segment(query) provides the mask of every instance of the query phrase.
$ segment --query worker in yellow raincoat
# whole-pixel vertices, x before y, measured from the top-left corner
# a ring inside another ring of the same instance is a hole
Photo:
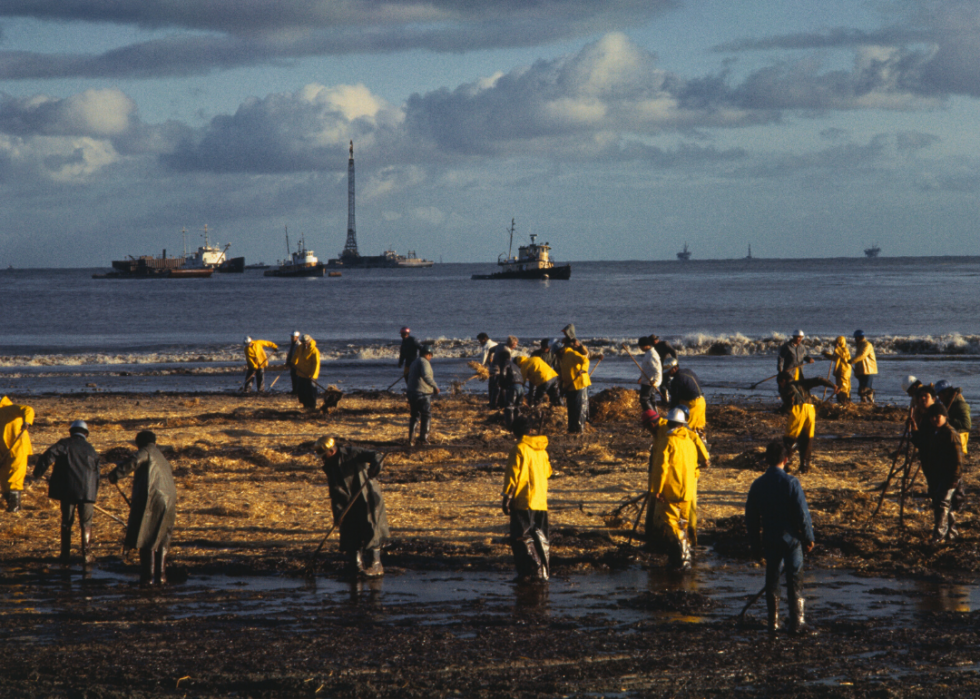
[[[321,357],[315,341],[310,335],[304,334],[301,339],[301,346],[296,354],[295,364],[296,368],[299,400],[306,408],[315,409],[317,397],[316,379],[319,377]]]
[[[0,401],[0,430],[2,430],[2,442],[0,456],[0,489],[7,503],[7,512],[18,512],[26,474],[28,457],[33,454],[32,446],[28,429],[33,424],[35,413],[32,407],[24,405],[16,405],[5,395]]]
[[[669,564],[673,567],[684,570],[690,569],[693,559],[693,552],[687,530],[696,509],[697,485],[700,468],[699,452],[694,431],[687,427],[687,413],[680,407],[674,407],[668,414],[666,424],[659,429],[666,431],[655,442],[655,448],[651,450],[648,484],[650,503],[646,524],[647,540],[649,548],[656,549],[657,543],[667,543]]]
[[[248,393],[254,376],[257,391],[261,393],[264,389],[264,371],[269,362],[265,349],[278,350],[277,345],[271,341],[259,340],[254,340],[246,335],[244,342],[246,361],[246,372],[243,391]]]
[[[562,348],[559,352],[559,373],[562,390],[566,398],[568,421],[568,433],[574,434],[583,433],[589,415],[588,398],[588,388],[591,384],[589,371],[590,365],[590,355],[588,350],[576,337],[574,325],[569,324],[562,331],[565,335]]]
[[[850,403],[851,381],[852,370],[851,365],[851,355],[845,336],[837,336],[833,352],[823,352],[824,356],[832,361],[831,371],[836,380],[837,390],[835,395],[838,403],[843,404]]]
[[[560,405],[560,393],[558,387],[558,374],[542,357],[523,357],[517,356],[513,361],[520,369],[523,379],[529,383],[531,388],[528,393],[528,402],[530,406],[536,405],[547,395],[552,406]]]
[[[866,338],[863,330],[856,330],[854,334],[855,348],[855,354],[851,362],[854,369],[854,374],[858,381],[858,393],[861,402],[874,403],[873,378],[878,373],[875,352],[873,346]]]
[[[810,391],[819,385],[837,390],[835,385],[822,377],[794,380],[790,372],[785,371],[778,374],[777,381],[779,392],[789,416],[784,437],[784,444],[790,452],[795,447],[799,456],[801,474],[806,473],[811,465],[813,441],[815,435],[816,413],[815,406],[810,403]]]
[[[548,480],[553,473],[547,451],[548,436],[532,434],[529,420],[521,415],[514,420],[512,430],[518,441],[510,452],[505,473],[502,504],[503,513],[510,516],[510,540],[520,581],[547,580],[550,574],[549,559]]]

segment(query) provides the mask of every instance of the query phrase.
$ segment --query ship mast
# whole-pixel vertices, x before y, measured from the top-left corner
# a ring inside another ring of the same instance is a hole
[[[350,151],[348,169],[348,215],[347,236],[345,245],[342,253],[342,257],[358,257],[359,255],[357,246],[355,224],[355,170],[353,150],[353,144],[351,139],[350,144]]]
[[[513,235],[515,228],[515,220],[513,217],[511,226],[508,230],[510,239],[508,251],[508,261],[512,256],[512,251]]]

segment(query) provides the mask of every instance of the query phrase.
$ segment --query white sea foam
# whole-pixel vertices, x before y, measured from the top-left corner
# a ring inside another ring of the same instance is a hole
[[[145,367],[140,372],[153,367],[193,364],[202,365],[193,368],[194,373],[208,371],[207,365],[240,365],[245,362],[241,346],[229,345],[180,349],[114,352],[67,352],[23,354],[0,356],[0,370],[9,375],[12,370],[28,368],[79,368],[124,366]],[[730,334],[691,333],[678,337],[665,337],[682,356],[711,355],[751,356],[758,355],[774,355],[787,338],[779,332],[751,338],[738,332]],[[893,335],[870,338],[878,356],[899,355],[926,355],[935,356],[980,355],[980,335],[951,334],[907,336]],[[387,341],[342,342],[326,341],[318,344],[323,361],[388,362],[397,360],[400,345]],[[468,359],[482,354],[477,340],[439,337],[419,339],[433,347],[436,358]],[[582,340],[594,352],[610,356],[625,356],[624,341],[633,353],[639,352],[634,338],[595,337]],[[804,344],[812,354],[832,351],[837,336],[814,336],[804,338]],[[537,348],[538,338],[528,339],[521,342],[521,352],[528,352]],[[271,365],[282,365],[287,352],[282,350],[269,356]],[[220,366],[213,369],[219,373],[226,370]],[[188,369],[177,368],[166,370],[184,371]]]

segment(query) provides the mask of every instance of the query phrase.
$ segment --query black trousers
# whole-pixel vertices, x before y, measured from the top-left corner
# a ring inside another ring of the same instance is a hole
[[[519,576],[541,576],[542,569],[546,578],[550,567],[549,521],[547,510],[512,509],[510,516],[510,541],[517,570]]]
[[[70,530],[74,522],[76,510],[77,510],[81,527],[86,528],[90,527],[94,516],[94,503],[88,502],[83,502],[79,503],[62,501],[60,506],[61,508],[61,528]]]
[[[317,399],[317,389],[312,379],[297,376],[297,394],[300,401],[305,408],[315,408]]]
[[[247,367],[244,384],[244,389],[246,392],[250,390],[251,383],[254,376],[257,391],[264,391],[264,368],[255,368]]]

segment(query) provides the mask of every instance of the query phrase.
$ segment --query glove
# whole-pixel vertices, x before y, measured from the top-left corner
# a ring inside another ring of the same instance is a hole
[[[110,472],[107,476],[107,480],[112,484],[117,484],[119,479],[118,472],[114,468],[114,470]]]
[[[383,456],[382,458],[377,460],[370,465],[367,472],[369,479],[376,479],[381,472],[384,458]]]
[[[503,514],[509,516],[511,512],[511,504],[513,497],[509,495],[505,494],[503,497],[501,505]]]

